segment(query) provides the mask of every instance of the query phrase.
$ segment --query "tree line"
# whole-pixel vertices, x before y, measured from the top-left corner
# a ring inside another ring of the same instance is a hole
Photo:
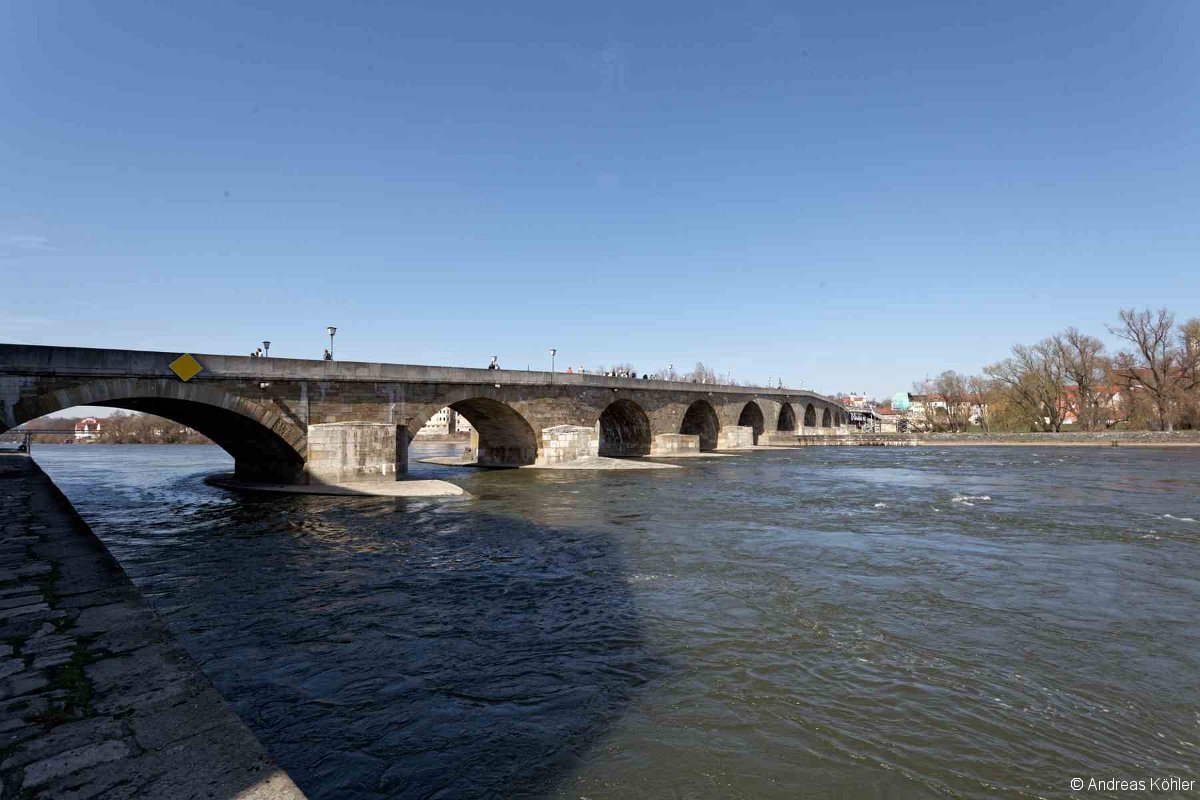
[[[983,368],[980,374],[965,376],[951,370],[914,386],[916,393],[941,397],[945,403],[945,410],[925,404],[929,428],[963,431],[978,423],[984,430],[1060,431],[1070,418],[1075,428],[1090,431],[1116,427],[1165,431],[1200,428],[1200,317],[1177,323],[1176,314],[1165,308],[1156,311],[1121,309],[1116,323],[1105,327],[1122,344],[1111,354],[1102,340],[1071,327],[1031,345],[1015,344],[1009,357]]]
[[[111,416],[99,418],[99,428],[91,442],[103,444],[207,444],[212,443],[207,437],[179,423],[153,415],[118,411]],[[75,442],[75,425],[86,417],[44,419],[22,426],[34,429],[60,431],[55,433],[34,434],[34,442],[50,443]]]

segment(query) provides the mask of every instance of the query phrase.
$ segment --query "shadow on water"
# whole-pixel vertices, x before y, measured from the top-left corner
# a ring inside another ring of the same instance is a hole
[[[231,495],[200,483],[199,474],[229,468],[212,450],[63,447],[51,472],[267,747],[313,797],[722,797],[935,797],[1060,796],[1065,776],[1117,774],[1137,766],[1182,776],[1196,764],[1195,721],[1199,683],[1200,452],[1078,452],[1047,448],[872,449],[811,448],[690,462],[680,470],[599,473],[443,470],[473,496],[445,501]]]
[[[387,499],[234,495],[200,485],[198,473],[124,495],[93,484],[86,505],[132,503],[142,511],[97,530],[224,696],[305,792],[316,798],[531,797],[553,793],[657,669],[644,644],[638,610],[630,594],[620,547],[609,534],[478,512],[472,501],[440,502]]]

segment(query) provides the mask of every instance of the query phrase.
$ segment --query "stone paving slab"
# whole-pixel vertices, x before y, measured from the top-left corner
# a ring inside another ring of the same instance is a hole
[[[174,800],[304,800],[302,793],[231,710],[134,587],[115,560],[44,473],[26,455],[0,454],[0,798],[28,800],[85,800],[92,798],[158,798]]]

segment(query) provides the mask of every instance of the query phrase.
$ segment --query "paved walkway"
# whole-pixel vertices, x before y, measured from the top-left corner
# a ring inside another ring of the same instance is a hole
[[[34,462],[21,454],[0,455],[0,797],[65,800],[115,798],[303,800],[304,795],[275,764],[177,643],[94,534]]]

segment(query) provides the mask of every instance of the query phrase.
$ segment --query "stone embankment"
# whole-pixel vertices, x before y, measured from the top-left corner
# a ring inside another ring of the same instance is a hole
[[[788,447],[837,446],[914,446],[919,443],[916,437],[905,434],[887,434],[841,433],[825,435],[798,435],[790,433],[774,433],[761,435],[758,449]]]
[[[24,455],[0,453],[0,647],[0,797],[39,799],[135,798],[239,800],[302,800],[304,795],[274,762],[177,643],[99,540],[35,463]]]
[[[1073,446],[1096,447],[1200,447],[1200,431],[1122,431],[1108,430],[1091,432],[1073,431],[1069,432],[1007,433],[944,433],[924,434],[919,437],[922,445],[954,445]]]

